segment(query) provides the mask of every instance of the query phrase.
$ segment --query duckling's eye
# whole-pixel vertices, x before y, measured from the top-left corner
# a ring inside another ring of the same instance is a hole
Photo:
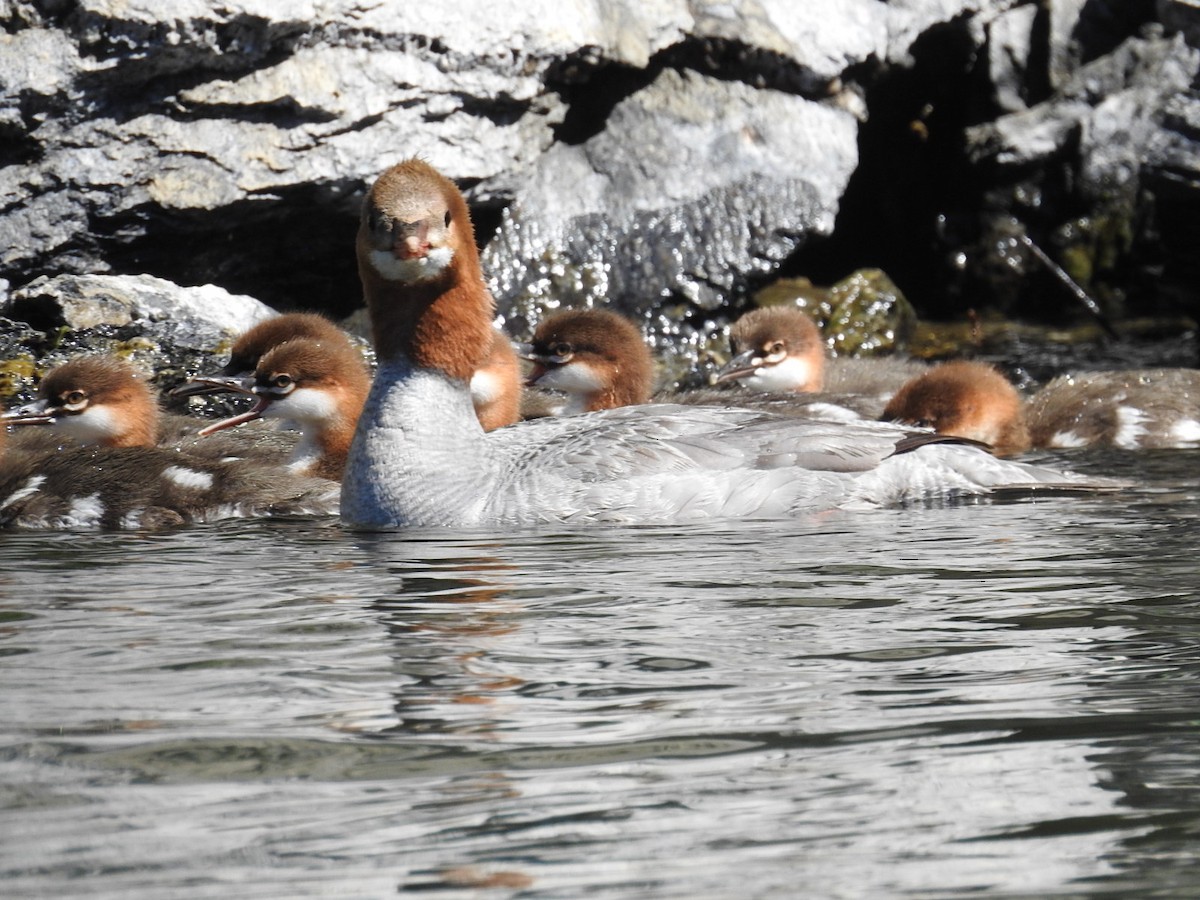
[[[273,387],[282,388],[290,387],[293,383],[293,379],[288,374],[278,374],[272,380]]]
[[[449,210],[447,210],[444,217],[444,226],[449,227],[452,218]]]
[[[783,341],[775,341],[767,348],[768,354],[773,355],[778,354],[783,352],[785,348]]]
[[[77,406],[85,402],[86,398],[86,394],[82,391],[78,390],[74,390],[67,393],[63,398],[65,406]]]

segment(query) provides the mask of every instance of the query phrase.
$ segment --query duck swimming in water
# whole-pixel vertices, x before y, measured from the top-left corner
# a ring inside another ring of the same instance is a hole
[[[276,451],[247,453],[254,443],[233,445],[226,443],[209,455],[161,442],[154,394],[131,366],[118,359],[100,356],[75,359],[49,372],[39,386],[39,399],[4,414],[0,424],[52,434],[52,441],[6,447],[0,457],[0,527],[142,529],[236,517],[284,514],[325,515],[337,512],[337,485],[325,479],[306,478],[278,471]]]
[[[880,423],[842,424],[772,416],[755,410],[660,404],[526,422],[485,434],[474,414],[468,383],[492,342],[493,301],[483,281],[467,204],[454,184],[422,160],[408,160],[383,173],[366,195],[357,242],[358,258],[379,364],[351,449],[342,488],[342,520],[358,527],[525,525],[552,522],[670,522],[746,516],[779,517],[839,507],[868,506],[1005,488],[1078,487],[1085,482],[1068,474],[996,459],[985,451]]]
[[[293,472],[340,481],[358,417],[370,385],[370,379],[362,355],[348,343],[302,338],[290,340],[270,350],[258,361],[252,383],[246,388],[239,379],[232,379],[229,386],[255,396],[257,403],[246,412],[206,426],[199,433],[205,436],[261,418],[282,418],[294,423],[300,432],[300,438],[286,467]]]

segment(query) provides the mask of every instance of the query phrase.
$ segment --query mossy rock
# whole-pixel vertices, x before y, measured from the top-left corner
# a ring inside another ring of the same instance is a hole
[[[780,279],[756,293],[753,298],[757,307],[791,305],[804,311],[817,322],[834,354],[838,356],[866,356],[891,354],[906,349],[916,328],[917,316],[911,305],[893,281],[880,269],[860,269],[828,288],[817,286],[805,278]]]

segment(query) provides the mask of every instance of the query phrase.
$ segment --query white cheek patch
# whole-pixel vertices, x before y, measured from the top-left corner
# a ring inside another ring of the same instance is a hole
[[[200,471],[179,466],[168,466],[161,473],[164,478],[183,488],[201,490],[207,490],[212,487],[214,478],[211,473]]]
[[[590,366],[582,362],[576,362],[550,368],[537,381],[537,387],[558,390],[572,394],[588,394],[602,389],[606,386],[603,377]]]
[[[813,365],[807,359],[790,356],[778,364],[761,366],[752,374],[742,379],[743,384],[752,390],[764,392],[794,391],[809,383],[815,374]]]
[[[386,280],[411,283],[433,279],[440,275],[449,265],[453,258],[453,250],[448,247],[437,247],[429,250],[425,258],[399,259],[389,251],[371,250],[368,255],[368,260],[377,273]]]
[[[119,437],[123,431],[118,416],[114,415],[113,411],[103,406],[94,406],[86,409],[78,415],[65,415],[58,418],[50,426],[58,433],[69,437],[83,444],[97,444]]]
[[[323,390],[315,388],[296,388],[284,398],[273,401],[263,413],[263,418],[278,418],[290,420],[302,425],[329,422],[338,415],[338,404],[330,394]]]

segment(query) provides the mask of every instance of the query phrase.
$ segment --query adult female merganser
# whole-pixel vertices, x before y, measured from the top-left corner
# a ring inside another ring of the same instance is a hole
[[[329,514],[337,511],[337,486],[327,480],[281,474],[269,462],[245,457],[229,458],[228,445],[220,456],[203,456],[179,447],[155,446],[159,415],[152,392],[128,363],[109,357],[82,357],[50,371],[39,386],[39,399],[0,416],[0,424],[40,427],[69,443],[52,447],[9,446],[0,458],[0,525],[48,528],[151,528],[232,517],[280,514]]]
[[[258,401],[249,411],[209,425],[198,432],[205,436],[260,418],[284,418],[296,424],[301,436],[287,467],[292,472],[340,480],[357,421],[370,385],[370,378],[361,354],[346,342],[302,338],[288,341],[268,351],[258,362],[251,386],[245,386],[235,377],[226,382],[231,388],[252,394]]]
[[[522,346],[521,355],[535,364],[526,381],[527,386],[560,391],[568,396],[562,414],[575,414],[644,403],[650,401],[654,374],[654,365],[650,350],[636,326],[624,317],[606,310],[590,309],[564,311],[548,317],[538,325],[529,343]]]
[[[925,371],[928,367],[922,362],[891,357],[851,358],[827,358],[824,340],[812,319],[798,308],[782,306],[752,310],[738,319],[729,330],[733,357],[717,373],[716,384],[736,381],[753,391],[776,393],[826,393],[828,402],[848,405],[872,418],[877,417],[888,400],[903,383]]]
[[[1078,477],[1002,460],[974,447],[929,442],[942,439],[879,423],[849,425],[780,418],[752,410],[668,405],[633,407],[523,423],[484,434],[474,414],[468,385],[492,341],[493,301],[483,282],[467,206],[456,185],[421,160],[408,160],[383,173],[366,195],[358,238],[359,261],[379,364],[350,452],[342,488],[342,517],[348,524],[371,529],[423,524],[463,526],[556,522],[662,522],[737,516],[784,516],[837,507],[869,505],[1011,487],[1083,486]]]
[[[885,420],[933,430],[939,433],[969,438],[987,444],[997,455],[1008,456],[1023,452],[1031,447],[1030,434],[1026,424],[1022,398],[1013,385],[995,367],[975,361],[951,361],[935,367],[903,385],[890,400],[881,417]]]
[[[1040,389],[1026,404],[1025,412],[1034,446],[1049,448],[1069,448],[1091,446],[1110,446],[1120,449],[1186,449],[1200,447],[1200,371],[1191,369],[1160,368],[1086,373],[1059,376]]]

